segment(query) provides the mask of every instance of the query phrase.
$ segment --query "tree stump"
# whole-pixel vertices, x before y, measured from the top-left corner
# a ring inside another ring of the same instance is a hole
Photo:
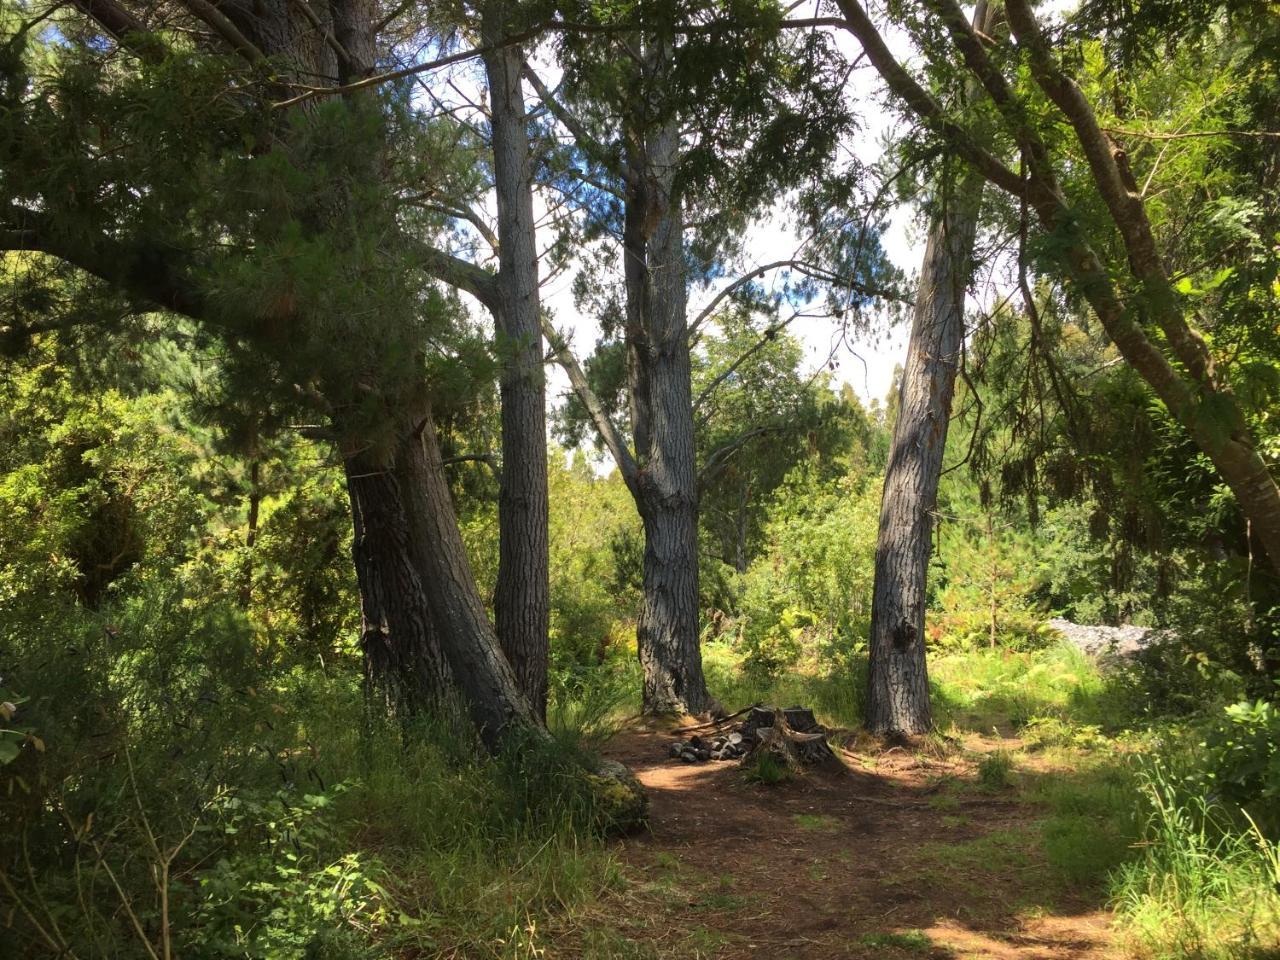
[[[757,706],[752,708],[740,731],[750,746],[745,757],[749,759],[763,750],[774,754],[789,767],[818,764],[836,760],[836,756],[827,743],[825,732],[816,721],[811,710],[799,706],[782,709]]]

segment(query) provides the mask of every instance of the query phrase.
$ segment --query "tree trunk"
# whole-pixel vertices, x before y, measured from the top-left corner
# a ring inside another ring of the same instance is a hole
[[[535,223],[533,217],[532,170],[521,77],[522,53],[520,46],[510,45],[492,50],[485,58],[490,94],[491,125],[498,218],[499,253],[498,288],[500,306],[495,312],[498,352],[503,365],[500,379],[502,464],[499,505],[499,561],[495,596],[496,632],[524,693],[540,717],[545,717],[547,692],[549,592],[548,502],[544,380]],[[506,33],[502,15],[508,5],[498,3],[485,7],[483,30],[485,44],[498,44]]]
[[[964,178],[945,209],[936,217],[930,231],[923,262],[889,459],[886,469],[877,546],[869,653],[870,663],[866,721],[868,729],[878,734],[911,735],[927,732],[932,724],[924,640],[926,585],[933,530],[932,515],[935,508],[963,334],[964,297],[970,273],[982,179],[971,174]]]
[[[624,252],[628,307],[627,339],[633,431],[639,469],[634,491],[644,526],[643,601],[637,629],[637,648],[643,671],[643,711],[647,714],[705,712],[714,705],[706,690],[699,643],[698,493],[690,360],[687,330],[687,299],[681,202],[672,192],[679,143],[677,126],[667,123],[652,134],[641,157],[634,155],[632,169],[640,172],[627,194]]]
[[[415,441],[406,444],[404,459],[396,466],[406,492],[404,511],[410,540],[416,545],[415,557],[429,602],[432,623],[454,683],[484,744],[493,752],[532,737],[546,737],[545,726],[520,689],[517,677],[503,654],[483,603],[464,547],[446,477],[430,408],[425,405],[418,416]]]
[[[365,691],[370,702],[380,701],[391,716],[407,717],[439,704],[450,687],[449,669],[434,635],[428,599],[420,574],[420,565],[409,539],[409,530],[400,483],[392,469],[361,454],[345,459],[344,464],[354,526],[353,555],[361,601],[361,646],[363,653]]]

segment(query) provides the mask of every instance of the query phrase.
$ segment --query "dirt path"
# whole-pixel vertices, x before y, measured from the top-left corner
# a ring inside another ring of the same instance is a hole
[[[616,737],[607,753],[630,765],[651,796],[651,832],[622,843],[620,855],[632,877],[633,909],[616,918],[618,944],[596,943],[597,955],[625,957],[738,958],[994,958],[998,960],[1058,960],[1113,957],[1108,919],[1096,891],[1070,889],[1052,879],[1041,854],[1039,827],[1043,812],[1010,790],[984,791],[975,783],[973,760],[931,760],[898,750],[876,756],[844,755],[844,766],[770,787],[748,783],[736,763],[683,764],[666,759],[668,734],[631,730]],[[968,747],[991,750],[999,741],[979,741]]]

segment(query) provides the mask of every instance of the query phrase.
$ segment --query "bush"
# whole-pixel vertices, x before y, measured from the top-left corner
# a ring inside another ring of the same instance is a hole
[[[1280,949],[1280,848],[1251,825],[1242,830],[1232,810],[1201,794],[1194,793],[1164,762],[1150,762],[1138,773],[1148,808],[1140,859],[1121,865],[1113,878],[1113,899],[1129,930],[1134,947],[1140,955],[1153,958],[1215,960],[1274,957]]]
[[[849,480],[814,490],[802,486],[806,476],[803,469],[783,484],[766,530],[767,548],[742,577],[738,642],[745,670],[763,682],[800,663],[817,673],[833,665],[838,669],[848,665],[866,638],[869,626],[879,503],[878,491],[863,483]]]
[[[1280,834],[1280,712],[1275,703],[1259,700],[1239,702],[1226,707],[1218,721],[1212,725],[1200,747],[1204,751],[1201,763],[1187,778],[1194,788],[1218,800],[1228,808],[1244,810],[1264,832],[1273,838]]]

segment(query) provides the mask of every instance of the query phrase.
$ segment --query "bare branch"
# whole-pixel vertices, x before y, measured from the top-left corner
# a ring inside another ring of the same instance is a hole
[[[563,337],[554,327],[549,318],[544,313],[541,320],[542,330],[559,365],[564,369],[577,396],[586,408],[601,438],[610,451],[628,487],[635,495],[639,496],[640,473],[635,459],[623,440],[620,432],[612,421],[599,398],[591,388],[585,373]]]

